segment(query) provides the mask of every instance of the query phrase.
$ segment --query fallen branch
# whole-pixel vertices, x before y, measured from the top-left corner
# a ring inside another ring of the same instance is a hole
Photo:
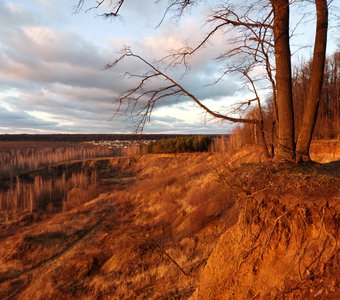
[[[152,238],[149,240],[156,246],[158,250],[168,258],[169,258],[170,261],[177,266],[180,270],[185,276],[189,276],[184,270],[164,249],[162,249],[162,247]]]

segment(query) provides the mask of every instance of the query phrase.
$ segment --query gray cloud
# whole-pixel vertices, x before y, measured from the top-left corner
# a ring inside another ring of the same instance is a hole
[[[23,26],[31,25],[35,25],[41,23],[38,17],[33,13],[12,3],[8,2],[0,2],[0,35],[12,33],[18,30]]]
[[[54,122],[43,120],[33,117],[26,113],[21,111],[9,111],[1,107],[0,108],[0,127],[10,128],[14,128],[17,130],[30,128],[45,129],[52,129],[59,125],[58,124],[57,122]]]
[[[187,133],[198,134],[209,134],[213,133],[220,134],[225,134],[231,132],[231,128],[230,124],[226,124],[225,122],[211,123],[192,124],[181,121],[177,121],[170,118],[169,122],[164,122],[164,118],[160,121],[162,122],[158,122],[158,118],[154,118],[152,122],[156,123],[158,126],[152,126],[146,125],[146,132],[151,133],[163,132],[164,133],[176,133],[183,134]]]
[[[118,105],[112,102],[113,97],[130,88],[132,82],[121,78],[121,74],[127,71],[138,73],[145,73],[145,67],[136,61],[127,61],[122,65],[116,68],[104,71],[102,67],[116,56],[115,49],[110,49],[108,44],[96,44],[83,35],[64,29],[57,29],[49,26],[48,22],[43,20],[41,16],[17,5],[10,5],[5,3],[0,3],[0,86],[3,91],[15,91],[15,96],[9,97],[0,93],[1,101],[11,106],[15,111],[10,111],[0,107],[1,123],[0,127],[22,130],[29,128],[41,130],[68,132],[124,132],[132,130],[133,120],[120,116],[111,119]],[[214,80],[212,75],[217,72],[218,65],[215,61],[208,63],[208,58],[215,54],[208,55],[206,50],[202,56],[196,57],[193,61],[193,69],[197,71],[182,77],[181,70],[172,71],[172,75],[200,99],[211,98],[217,101],[226,95],[232,95],[237,88],[237,84],[223,81],[214,86],[204,86]],[[175,119],[165,121],[155,117],[152,124],[146,126],[147,132],[169,131],[201,130],[199,126]],[[158,38],[171,32],[171,26],[159,32],[154,39],[142,39],[135,41],[131,41],[132,46],[136,47],[143,56],[151,57],[158,52],[162,42]],[[42,117],[29,115],[33,110],[51,115],[50,121]],[[175,98],[158,103],[160,107],[176,104]],[[171,36],[163,46],[171,46],[171,43],[176,43],[175,37]],[[109,45],[118,47],[121,41],[119,37]],[[195,28],[188,27],[188,32],[193,32]],[[41,1],[45,3],[48,10],[48,1]]]

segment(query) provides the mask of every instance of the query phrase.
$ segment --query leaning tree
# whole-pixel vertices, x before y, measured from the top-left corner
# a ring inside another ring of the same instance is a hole
[[[295,140],[294,112],[292,96],[292,75],[290,37],[292,32],[290,28],[290,13],[294,0],[278,0],[238,1],[233,4],[232,0],[222,1],[217,1],[216,8],[211,11],[206,19],[210,26],[210,30],[204,33],[201,42],[193,46],[186,46],[176,50],[159,61],[150,61],[134,52],[128,47],[124,48],[120,56],[106,67],[111,68],[127,59],[135,59],[144,64],[145,72],[141,74],[129,73],[124,74],[136,84],[115,99],[119,104],[119,108],[126,104],[128,109],[140,117],[137,129],[142,130],[145,124],[149,120],[154,108],[162,99],[169,98],[173,99],[185,97],[190,99],[212,117],[233,122],[254,124],[257,129],[263,149],[268,153],[264,128],[263,108],[264,102],[259,93],[259,89],[268,86],[271,90],[275,119],[274,124],[276,136],[275,143],[275,159],[300,162],[305,161],[310,161],[309,150],[318,111],[325,61],[328,21],[328,5],[327,0],[315,0],[316,20],[316,29],[312,67],[302,124]],[[243,78],[253,97],[239,101],[234,109],[227,114],[213,110],[195,95],[195,91],[190,91],[183,86],[180,81],[167,73],[168,67],[180,64],[186,66],[189,58],[200,50],[218,33],[227,34],[229,30],[233,32],[233,39],[229,40],[227,50],[221,53],[218,58],[224,64],[225,68],[221,75],[216,81],[231,73],[237,73]],[[94,6],[86,9],[95,9],[104,8],[103,17],[108,18],[117,17],[124,9],[124,5],[128,0],[101,0],[96,2]],[[203,0],[163,0],[167,5],[167,9],[159,16],[161,23],[169,13],[179,18],[187,8]],[[243,117],[239,113],[244,111],[254,103],[257,107],[257,113],[251,118]],[[77,0],[76,11],[83,8],[85,0]],[[260,68],[264,69],[260,76],[254,72]]]

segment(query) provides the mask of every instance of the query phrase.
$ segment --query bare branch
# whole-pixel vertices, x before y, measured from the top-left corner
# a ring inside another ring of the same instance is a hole
[[[267,43],[269,47],[273,47],[273,43],[263,38],[258,34],[256,34],[255,30],[269,29],[272,30],[272,19],[273,15],[272,10],[265,16],[262,22],[258,21],[253,21],[249,16],[252,8],[249,8],[247,12],[240,16],[236,14],[234,8],[230,6],[225,6],[220,9],[212,12],[207,20],[207,24],[214,24],[213,28],[209,30],[209,31],[197,45],[193,47],[188,46],[178,49],[173,53],[165,57],[164,60],[170,60],[169,65],[183,64],[188,69],[187,57],[191,56],[194,54],[209,42],[214,35],[223,30],[230,30],[233,28],[237,28],[242,34],[240,35],[244,37],[242,40],[243,46],[239,45],[239,40],[230,41],[230,43],[235,45],[231,51],[238,53],[245,51],[247,47],[252,56],[254,50],[256,53],[261,43]],[[254,42],[255,46],[252,50],[247,42]]]
[[[124,5],[125,0],[118,0],[116,1],[111,1],[111,5],[109,6],[112,8],[100,16],[102,16],[105,18],[117,17],[119,14],[120,8],[121,10],[123,3]],[[91,10],[100,8],[104,4],[105,0],[99,0],[101,1],[96,1],[96,5],[89,8],[84,11],[87,12]],[[75,8],[75,11],[79,11],[82,10],[83,6],[84,6],[85,0],[78,0],[78,2]]]
[[[214,111],[209,108],[190,92],[168,75],[153,64],[142,57],[132,52],[130,48],[125,48],[122,55],[112,63],[107,65],[106,68],[112,68],[124,60],[130,58],[134,58],[143,63],[148,67],[149,71],[142,75],[138,75],[128,74],[132,77],[136,78],[140,81],[132,88],[123,93],[114,100],[119,103],[118,111],[120,110],[123,104],[127,102],[128,108],[132,111],[137,111],[136,116],[142,117],[141,118],[138,124],[138,129],[143,130],[144,126],[149,120],[154,107],[157,102],[166,98],[170,98],[175,96],[179,98],[189,98],[208,114],[216,118],[228,121],[243,123],[250,123],[255,124],[261,121],[256,119],[230,117],[231,116]],[[149,85],[153,79],[161,80],[163,84],[159,87],[153,87]],[[140,105],[137,110],[137,104],[140,103]]]

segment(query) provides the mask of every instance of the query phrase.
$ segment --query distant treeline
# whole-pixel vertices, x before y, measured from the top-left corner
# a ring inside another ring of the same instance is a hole
[[[98,141],[107,140],[105,141],[124,140],[158,140],[171,138],[188,137],[194,137],[190,134],[2,134],[0,137],[0,141],[40,141],[63,142],[77,142]],[[217,136],[218,135],[212,134],[211,137]]]
[[[147,153],[173,153],[194,152],[205,152],[209,151],[209,147],[213,140],[213,138],[209,136],[187,136],[185,137],[180,137],[164,139],[158,140],[149,144],[145,146]]]

